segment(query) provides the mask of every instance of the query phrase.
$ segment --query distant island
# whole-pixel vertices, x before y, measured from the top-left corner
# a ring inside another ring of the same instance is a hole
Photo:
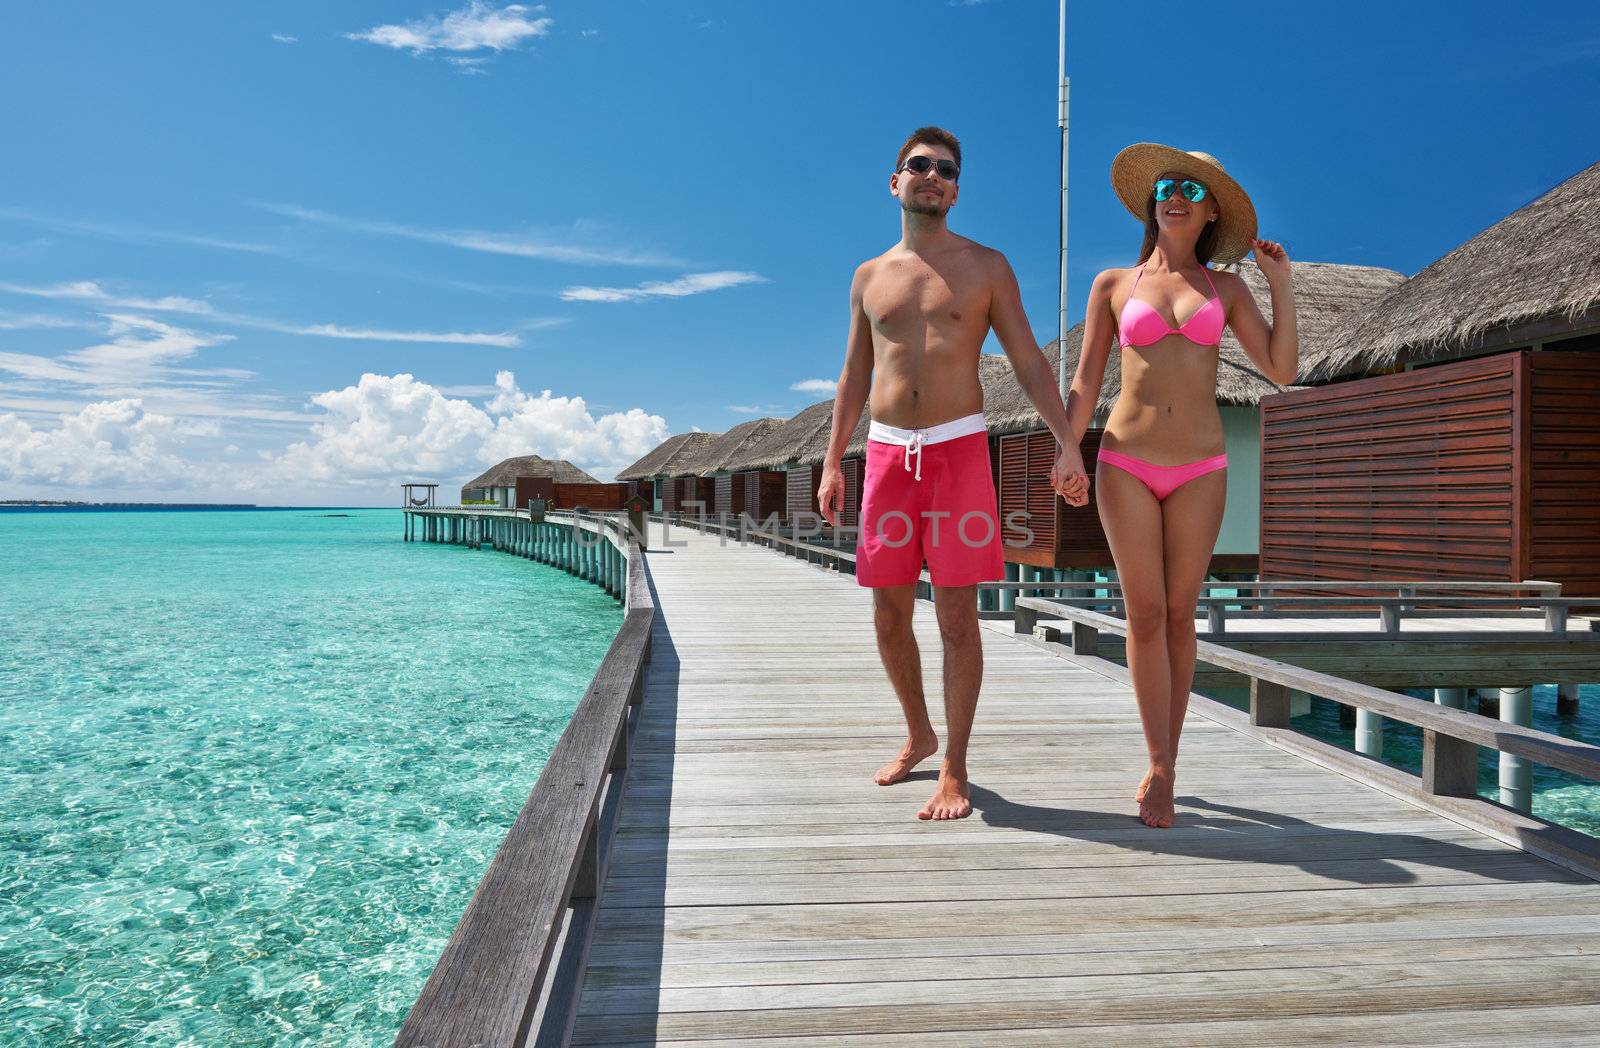
[[[165,503],[153,502],[85,502],[61,500],[24,499],[20,500],[0,500],[0,507],[16,507],[39,508],[43,507],[66,508],[100,508],[179,509],[252,509],[259,508],[254,504]]]

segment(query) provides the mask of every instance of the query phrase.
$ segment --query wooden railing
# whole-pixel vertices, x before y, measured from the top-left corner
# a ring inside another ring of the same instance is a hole
[[[1270,593],[1277,589],[1322,588],[1346,590],[1356,584],[1373,592],[1356,596],[1343,592],[1319,596],[1201,596],[1196,603],[1205,612],[1208,633],[1223,634],[1230,619],[1270,620],[1286,613],[1300,614],[1313,613],[1319,618],[1368,618],[1376,611],[1382,633],[1398,634],[1403,619],[1488,617],[1503,618],[1543,617],[1548,630],[1563,632],[1573,607],[1593,605],[1594,598],[1561,597],[1559,583],[1505,583],[1495,582],[1438,584],[1418,581],[1409,583],[1331,584],[1325,587],[1301,583],[1255,583],[1239,585]],[[1040,590],[1070,594],[1088,592],[1089,596],[1062,596],[1050,599],[1073,606],[1107,610],[1120,610],[1124,599],[1118,582],[1025,582],[983,583],[987,587],[1027,593]],[[1498,592],[1504,596],[1471,596],[1447,591],[1457,589],[1469,592]],[[1203,592],[1233,586],[1209,582]],[[1516,595],[1519,589],[1529,589],[1529,595]],[[1352,604],[1360,605],[1360,610],[1349,610]],[[1400,591],[1392,596],[1385,594],[1390,590]]]
[[[1456,813],[1472,815],[1478,827],[1588,875],[1600,879],[1600,840],[1479,798],[1477,791],[1478,751],[1482,747],[1552,767],[1600,783],[1600,747],[1414,698],[1201,640],[1197,642],[1197,661],[1244,675],[1250,682],[1248,725],[1269,732],[1290,733],[1290,691],[1299,691],[1422,729],[1422,775],[1413,778],[1421,789],[1409,789],[1401,772],[1298,733],[1297,751],[1334,764],[1375,784],[1401,787],[1399,792],[1432,799],[1460,799]],[[1017,634],[1033,637],[1042,617],[1064,621],[1060,637],[1075,658],[1102,663],[1097,648],[1100,633],[1128,636],[1127,620],[1049,598],[1018,598],[1013,627]]]
[[[541,1027],[563,1042],[578,998],[574,988],[548,986],[558,938],[567,950],[587,943],[604,875],[605,851],[600,813],[608,801],[620,800],[621,780],[629,760],[630,712],[641,703],[655,614],[642,547],[621,519],[588,515],[570,520],[574,527],[597,531],[627,556],[624,621],[525,803],[498,850],[400,1031],[395,1045],[419,1048],[507,1048],[524,1043],[544,997]]]

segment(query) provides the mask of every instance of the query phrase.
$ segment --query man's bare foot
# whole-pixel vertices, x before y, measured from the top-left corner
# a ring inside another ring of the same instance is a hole
[[[1169,768],[1158,770],[1153,767],[1148,778],[1144,797],[1140,802],[1139,818],[1148,826],[1155,828],[1170,828],[1175,820],[1173,771]]]
[[[948,769],[942,769],[934,795],[918,813],[918,818],[924,820],[950,820],[964,818],[971,813],[968,785],[964,774],[958,776]]]
[[[882,787],[903,781],[918,763],[937,752],[938,740],[936,736],[930,735],[924,738],[910,738],[897,758],[880,768],[873,776],[874,782]]]

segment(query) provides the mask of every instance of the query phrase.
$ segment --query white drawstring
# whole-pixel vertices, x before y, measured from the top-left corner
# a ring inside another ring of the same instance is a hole
[[[924,434],[920,432],[915,432],[909,437],[905,449],[903,466],[908,471],[912,471],[911,454],[916,453],[916,467],[914,479],[920,481],[920,467],[922,459],[922,450],[924,442]]]

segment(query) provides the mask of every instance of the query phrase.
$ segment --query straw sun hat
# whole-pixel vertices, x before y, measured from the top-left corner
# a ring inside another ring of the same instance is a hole
[[[1182,150],[1154,143],[1137,143],[1122,150],[1113,161],[1111,175],[1114,190],[1127,208],[1142,224],[1154,182],[1165,172],[1176,172],[1200,180],[1215,197],[1220,211],[1217,242],[1212,264],[1224,265],[1239,261],[1251,250],[1251,241],[1257,236],[1257,217],[1250,198],[1239,184],[1226,173],[1219,161],[1208,153]]]

